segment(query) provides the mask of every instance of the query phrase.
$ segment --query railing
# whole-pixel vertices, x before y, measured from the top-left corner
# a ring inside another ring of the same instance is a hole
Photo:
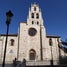
[[[14,62],[10,61],[6,61],[5,64],[12,64]],[[0,64],[2,64],[2,61],[0,61]]]
[[[37,66],[46,65],[51,65],[51,61],[49,60],[45,60],[41,61],[26,61],[26,66],[34,66],[32,65],[36,66],[39,65]],[[53,60],[53,65],[58,65],[58,60]],[[6,64],[12,64],[14,63],[10,61],[6,61],[5,65]],[[1,62],[0,62],[1,65],[3,63]],[[17,62],[19,61],[15,62],[18,64]],[[21,60],[20,63],[22,63]]]
[[[35,65],[33,66],[40,65],[51,65],[51,61],[49,60],[45,60],[43,61],[26,61],[26,65],[28,66],[32,66]],[[53,61],[53,65],[58,65],[58,60],[54,60],[56,61]]]

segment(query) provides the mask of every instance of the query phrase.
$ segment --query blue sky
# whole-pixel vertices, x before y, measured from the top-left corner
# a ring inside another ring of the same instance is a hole
[[[47,35],[56,35],[61,36],[62,40],[63,40],[67,39],[67,29],[66,31],[67,27],[67,0],[0,0],[0,34],[5,34],[6,32],[6,23],[5,25],[6,17],[6,12],[10,10],[12,11],[14,15],[11,22],[9,31],[9,35],[11,32],[13,34],[18,33],[18,28],[21,21],[24,22],[28,21],[27,20],[28,12],[29,8],[31,5],[31,3],[37,2],[35,3],[39,4],[40,7],[42,12],[44,22],[45,28],[46,26]]]

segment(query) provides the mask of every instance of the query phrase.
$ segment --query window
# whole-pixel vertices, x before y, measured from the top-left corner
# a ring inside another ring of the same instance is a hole
[[[14,46],[14,39],[9,40],[11,41],[11,46]]]
[[[39,14],[37,12],[36,16],[37,20],[39,18]]]
[[[39,24],[38,20],[37,23],[38,24]]]
[[[31,17],[34,18],[34,13],[33,14],[32,12]]]
[[[34,21],[32,21],[32,24],[34,24]]]
[[[35,36],[37,32],[38,31],[34,28],[29,28],[28,33],[30,36]]]
[[[52,46],[52,39],[50,37],[49,41],[49,45]]]
[[[34,49],[31,49],[29,53],[29,59],[31,60],[35,60],[36,56],[36,53]]]
[[[34,11],[36,11],[36,7],[34,7]]]

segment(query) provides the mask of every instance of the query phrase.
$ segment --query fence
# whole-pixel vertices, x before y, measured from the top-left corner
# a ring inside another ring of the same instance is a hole
[[[22,61],[18,61],[14,60],[12,64],[12,62],[9,63],[8,61],[5,65],[5,67],[53,67],[51,66],[56,67],[67,67],[67,65],[58,65],[58,61],[56,60],[53,61],[53,64],[52,66],[51,64],[52,62],[50,60],[38,61],[26,61],[25,59],[21,62]],[[0,67],[2,67],[2,63],[1,62]]]

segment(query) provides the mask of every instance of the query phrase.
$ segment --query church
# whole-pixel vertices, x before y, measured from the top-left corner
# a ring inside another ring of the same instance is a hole
[[[41,10],[38,4],[32,4],[30,8],[29,9],[29,13],[27,19],[27,21],[25,22],[20,22],[20,25],[18,29],[18,34],[8,34],[7,50],[6,51],[6,63],[12,63],[15,58],[17,58],[18,61],[23,61],[23,59],[26,59],[26,64],[29,65],[49,65],[51,64],[51,60],[53,64],[56,65],[58,64],[59,58],[60,55],[64,56],[64,52],[61,50],[60,50],[59,46],[61,42],[61,37],[59,36],[47,35],[46,33],[46,29],[44,25],[46,23],[44,23]],[[1,34],[0,37],[0,62],[1,64],[3,60],[4,48],[5,44],[6,34]]]

